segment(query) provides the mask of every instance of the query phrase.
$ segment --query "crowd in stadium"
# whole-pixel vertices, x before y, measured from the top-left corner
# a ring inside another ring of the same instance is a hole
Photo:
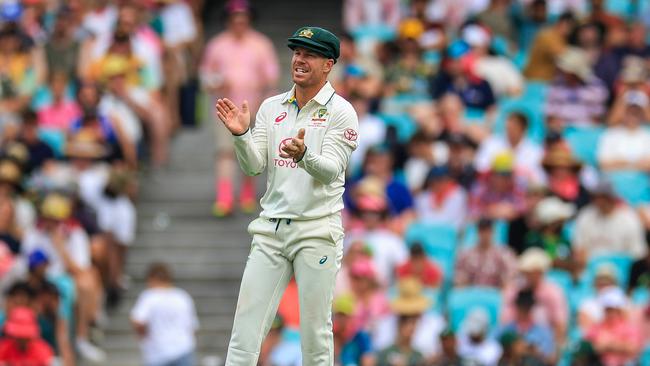
[[[0,245],[0,279],[2,336],[0,340],[0,365],[75,365],[78,359],[94,362],[105,361],[106,353],[93,342],[108,319],[105,310],[116,305],[129,282],[123,271],[127,249],[134,241],[136,222],[135,200],[138,195],[138,172],[143,165],[154,171],[166,164],[170,139],[181,125],[183,91],[191,82],[201,50],[201,2],[167,1],[1,0],[0,5]],[[142,304],[134,312],[134,322],[148,313]],[[164,278],[165,270],[158,269],[156,278]]]
[[[645,1],[561,0],[431,0],[345,0],[343,7],[345,34],[341,35],[341,56],[330,79],[337,91],[351,102],[359,115],[359,148],[353,153],[345,192],[345,258],[337,282],[333,307],[335,354],[340,365],[599,365],[614,366],[650,364],[650,252],[648,248],[650,228],[650,108],[648,32],[650,5]],[[263,365],[294,365],[300,351],[292,337],[298,322],[294,283],[288,289],[262,355]],[[279,329],[289,336],[278,338]]]

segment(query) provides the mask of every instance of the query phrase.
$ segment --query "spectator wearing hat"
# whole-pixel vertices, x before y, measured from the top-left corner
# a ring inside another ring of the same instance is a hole
[[[536,323],[543,324],[550,327],[553,331],[557,344],[561,344],[565,338],[569,317],[567,300],[562,289],[544,277],[552,263],[550,258],[542,248],[529,248],[520,256],[518,265],[521,277],[520,281],[510,282],[503,292],[504,306],[501,313],[502,323],[507,324],[515,320],[517,315],[516,306],[517,294],[524,289],[529,289],[533,291],[536,302],[532,310],[533,318]]]
[[[431,364],[433,366],[465,366],[471,363],[459,355],[457,347],[457,340],[456,335],[451,328],[446,328],[440,333],[439,338],[441,345],[441,353],[439,357],[434,358]]]
[[[489,113],[492,109],[496,101],[494,92],[489,83],[474,72],[474,58],[469,54],[470,48],[464,41],[457,41],[449,45],[446,51],[446,55],[442,61],[441,71],[430,79],[429,90],[431,97],[435,100],[439,100],[447,94],[454,94],[460,97],[465,107],[481,110]]]
[[[227,29],[210,40],[206,46],[200,68],[202,84],[214,100],[225,95],[229,96],[236,105],[241,105],[244,100],[248,101],[253,116],[263,99],[275,88],[279,75],[279,67],[275,51],[269,37],[251,28],[251,13],[247,2],[233,1],[227,9],[228,15]],[[215,166],[217,177],[215,188],[216,198],[214,210],[216,215],[221,216],[229,214],[234,206],[233,180],[235,172],[233,145],[231,135],[223,126],[217,126],[215,132],[217,155]],[[241,208],[246,211],[253,211],[256,203],[254,182],[252,178],[244,178],[239,197]]]
[[[503,354],[498,364],[500,366],[543,366],[544,362],[536,355],[532,352],[530,352],[530,347],[528,343],[525,339],[515,332],[506,332],[500,335],[499,340],[503,350]]]
[[[22,252],[28,254],[35,250],[40,249],[46,254],[49,259],[48,275],[56,283],[68,282],[72,277],[78,294],[78,304],[79,308],[76,332],[77,336],[76,347],[85,359],[100,361],[106,357],[103,351],[89,342],[89,326],[94,322],[99,310],[99,304],[102,288],[98,274],[92,266],[90,256],[90,245],[88,236],[78,223],[72,219],[73,209],[71,200],[63,195],[51,193],[46,196],[41,205],[37,227],[27,232],[23,240]]]
[[[299,343],[283,340],[283,333],[285,326],[282,316],[276,315],[268,334],[262,344],[258,364],[261,366],[297,366],[302,364],[302,355]]]
[[[542,248],[549,256],[553,263],[553,267],[572,270],[572,265],[571,246],[569,238],[565,237],[563,230],[564,223],[574,216],[576,209],[573,204],[564,202],[560,199],[556,197],[547,197],[542,200],[535,206],[533,215],[537,228],[528,232],[524,239],[524,244],[525,248],[534,247]]]
[[[626,56],[622,61],[622,69],[618,75],[617,83],[613,86],[614,92],[613,99],[613,103],[609,112],[607,122],[612,125],[615,125],[623,122],[627,109],[635,104],[643,110],[643,122],[650,120],[650,107],[647,102],[642,106],[644,100],[638,93],[643,93],[647,98],[650,94],[650,85],[648,82],[648,71],[645,59],[635,56]]]
[[[489,137],[481,143],[475,157],[475,166],[478,172],[483,174],[488,172],[496,156],[506,151],[512,154],[515,160],[515,169],[518,175],[525,178],[527,182],[542,182],[544,174],[541,169],[541,163],[543,156],[543,150],[538,144],[533,142],[527,135],[529,125],[527,116],[521,113],[516,112],[509,115],[506,121],[506,132],[505,136],[500,136],[495,134]]]
[[[389,311],[389,304],[377,275],[374,264],[370,259],[359,259],[352,264],[349,271],[350,285],[350,294],[354,300],[355,304],[355,311],[352,315],[351,323],[359,329],[364,329],[372,331],[377,325],[378,321],[384,317]]]
[[[643,91],[627,91],[624,96],[626,107],[620,124],[609,127],[603,134],[598,144],[598,161],[602,170],[607,171],[631,170],[636,171],[650,171],[650,133],[642,125],[646,120],[646,111],[650,105],[649,98]]]
[[[351,229],[348,233],[348,238],[352,241],[361,240],[366,244],[372,253],[372,260],[375,264],[379,281],[383,284],[388,284],[393,282],[395,268],[406,261],[408,257],[408,253],[406,245],[402,237],[399,236],[389,229],[388,212],[388,208],[386,200],[382,195],[382,190],[381,185],[372,184],[375,188],[368,186],[363,188],[363,190],[374,190],[375,193],[364,193],[356,198],[356,210],[355,214],[359,221],[359,227]]]
[[[12,365],[30,365],[45,366],[50,365],[53,359],[53,352],[51,348],[44,340],[39,337],[39,328],[34,311],[26,307],[14,308],[10,313],[4,326],[4,336],[0,341],[0,362]]]
[[[604,309],[604,316],[602,321],[587,330],[585,338],[593,344],[595,350],[600,354],[603,364],[607,366],[622,365],[635,361],[643,345],[643,339],[638,325],[631,321],[626,315],[624,309],[628,303],[622,290],[618,288],[610,288],[601,292],[600,299],[601,304]]]
[[[561,15],[557,21],[553,24],[540,31],[536,36],[530,49],[529,61],[524,70],[524,76],[528,79],[549,82],[555,77],[555,70],[554,65],[558,57],[564,52],[567,47],[568,38],[575,25],[575,17],[570,13],[566,13]]]
[[[423,50],[418,41],[424,30],[424,28],[420,21],[415,19],[408,19],[400,23],[398,44],[399,48],[399,53],[393,63],[387,67],[385,74],[385,85],[384,96],[389,97],[394,96],[411,98],[417,101],[426,100],[428,96],[428,79],[434,74],[434,70],[432,66],[424,61],[422,56]]]
[[[508,234],[507,245],[513,250],[516,255],[519,255],[527,249],[525,242],[525,238],[531,230],[535,230],[539,228],[535,214],[535,208],[546,196],[548,192],[546,187],[542,185],[536,185],[534,184],[527,187],[524,200],[525,204],[524,203],[525,208],[520,215],[509,221],[508,226]]]
[[[519,96],[523,90],[524,84],[524,79],[522,74],[513,63],[510,59],[493,51],[490,46],[492,41],[492,35],[489,30],[481,24],[471,24],[462,29],[462,39],[471,47],[472,57],[474,57],[473,71],[480,77],[488,81],[492,89],[497,96]]]
[[[614,253],[626,254],[636,259],[642,258],[647,252],[643,227],[637,212],[625,204],[619,202],[611,184],[606,181],[602,181],[591,191],[592,197],[592,202],[580,210],[576,219],[575,230],[572,246],[579,262],[584,263],[595,256]]]
[[[526,288],[518,291],[515,301],[516,314],[513,321],[502,326],[498,333],[502,337],[512,333],[516,338],[520,338],[528,345],[531,355],[539,357],[545,360],[547,364],[552,364],[556,357],[556,345],[553,331],[548,325],[541,323],[535,319],[533,311],[537,303],[534,292],[530,289]]]
[[[372,260],[372,251],[363,240],[356,238],[352,238],[349,244],[344,248],[345,252],[342,262],[341,268],[338,273],[334,293],[336,296],[351,292],[351,285],[350,270],[353,264],[359,260],[365,260],[369,259]],[[285,291],[285,298],[286,296],[286,289]]]
[[[130,313],[130,320],[139,340],[144,365],[179,365],[184,366],[195,365],[194,356],[196,344],[195,335],[199,325],[193,300],[187,292],[174,285],[171,271],[167,265],[162,263],[152,263],[149,267],[146,274],[147,287],[138,297]]]
[[[449,169],[445,166],[437,166],[430,169],[425,182],[424,190],[415,197],[415,209],[418,220],[431,223],[451,226],[459,230],[467,215],[468,205],[467,192],[449,176]]]
[[[441,315],[431,310],[432,306],[430,298],[424,295],[420,281],[414,277],[403,277],[398,283],[398,295],[390,304],[392,313],[387,315],[379,322],[377,328],[372,332],[373,345],[380,350],[399,343],[400,339],[399,325],[401,317],[411,318],[415,321],[413,333],[409,344],[411,349],[418,352],[427,359],[438,356],[441,352],[441,347],[438,336],[445,328],[446,322]]]
[[[511,153],[506,151],[496,154],[492,162],[491,168],[487,175],[475,185],[471,193],[470,202],[470,217],[477,218],[480,216],[485,216],[491,219],[511,220],[519,215],[523,211],[525,203],[524,198],[525,194],[521,183],[516,176],[514,157]]]
[[[355,312],[356,304],[352,296],[341,296],[333,300],[333,321],[334,353],[334,358],[339,365],[349,365],[370,366],[374,365],[375,359],[373,352],[373,347],[372,340],[368,332],[362,329],[358,329],[353,323],[352,316]]]
[[[421,244],[415,243],[410,246],[410,255],[408,260],[397,268],[396,272],[398,279],[401,279],[409,277],[414,277],[419,280],[422,285],[429,288],[439,288],[442,284],[444,275],[439,265],[427,257]]]
[[[594,295],[581,301],[577,315],[577,323],[582,332],[586,331],[594,325],[600,323],[604,317],[604,309],[602,301],[603,299],[602,295],[613,288],[621,290],[618,284],[618,269],[613,265],[609,263],[603,263],[597,267],[593,284],[594,290]],[[626,311],[629,310],[629,306],[626,306]]]
[[[582,183],[580,177],[582,164],[574,158],[569,148],[562,145],[557,145],[547,149],[542,161],[542,165],[547,176],[547,182],[549,191],[566,202],[572,203],[579,208],[583,207],[590,201],[590,197],[589,193]]]
[[[608,98],[608,92],[603,82],[594,75],[587,56],[583,50],[572,47],[563,51],[557,58],[555,62],[558,70],[558,74],[551,84],[546,98],[545,113],[559,119],[565,125],[589,126],[600,123],[605,116],[606,108],[605,104]]]
[[[487,286],[491,287],[502,288],[513,279],[516,271],[516,258],[510,248],[506,246],[498,245],[493,242],[493,223],[491,219],[487,218],[481,218],[478,223],[478,243],[473,247],[463,250],[459,255],[455,265],[455,272],[454,285],[459,287],[466,286]]]
[[[469,312],[461,326],[461,331],[458,337],[459,346],[458,351],[460,356],[477,364],[488,366],[496,366],[502,354],[502,349],[500,344],[495,340],[489,336],[489,316],[483,308],[474,308]]]

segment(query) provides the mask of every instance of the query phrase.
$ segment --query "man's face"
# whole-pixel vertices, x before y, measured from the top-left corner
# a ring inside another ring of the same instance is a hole
[[[248,13],[242,12],[237,12],[230,16],[228,25],[230,31],[239,36],[243,35],[250,27],[250,17]]]
[[[511,117],[507,119],[506,128],[506,132],[508,139],[512,142],[519,142],[524,136],[525,131],[521,123],[519,123],[516,119]]]
[[[125,6],[120,10],[118,24],[118,30],[127,34],[132,34],[135,30],[138,24],[138,11],[135,7],[129,6]]]
[[[319,85],[326,79],[334,64],[333,59],[328,59],[320,55],[313,51],[298,47],[293,51],[292,64],[292,77],[294,83],[301,87],[307,87]]]

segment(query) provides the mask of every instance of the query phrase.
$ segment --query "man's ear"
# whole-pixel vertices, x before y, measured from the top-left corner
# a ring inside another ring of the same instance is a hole
[[[324,72],[328,73],[331,72],[332,69],[335,63],[334,59],[327,59],[325,64],[324,67]]]

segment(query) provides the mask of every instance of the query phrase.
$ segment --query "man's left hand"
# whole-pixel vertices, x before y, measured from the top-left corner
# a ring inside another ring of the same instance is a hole
[[[297,136],[291,139],[291,141],[284,145],[281,149],[282,153],[279,155],[283,158],[292,158],[294,162],[298,162],[303,158],[306,148],[304,143],[305,129],[301,128],[298,132]]]

